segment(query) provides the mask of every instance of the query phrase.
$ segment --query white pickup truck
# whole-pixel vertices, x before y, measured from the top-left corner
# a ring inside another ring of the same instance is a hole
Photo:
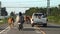
[[[44,15],[41,13],[33,13],[31,20],[31,24],[33,28],[34,25],[40,25],[47,26],[47,19],[46,15]]]

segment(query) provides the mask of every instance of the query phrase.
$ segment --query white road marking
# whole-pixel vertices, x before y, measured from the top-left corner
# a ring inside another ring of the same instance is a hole
[[[4,33],[8,34],[6,33],[10,30],[9,25],[8,27],[0,32],[0,34],[3,34],[1,33],[6,34]],[[14,24],[16,25],[16,21]]]
[[[40,33],[41,34],[41,32],[36,30],[35,31],[36,33]]]
[[[4,33],[8,33],[6,32],[9,31],[9,27],[7,27],[7,28],[1,31],[0,34]]]
[[[3,34],[7,34],[7,33],[10,29],[9,30],[9,25],[8,27],[0,32],[0,34],[5,33]],[[30,28],[37,29],[35,31],[36,33],[40,33],[40,34],[42,33],[38,30],[41,28],[33,27],[23,27],[26,28]],[[18,27],[13,27],[16,28]],[[16,23],[15,24],[16,26]]]

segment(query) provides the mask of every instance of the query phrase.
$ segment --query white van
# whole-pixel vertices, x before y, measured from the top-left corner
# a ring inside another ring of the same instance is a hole
[[[47,26],[47,19],[46,15],[44,15],[41,13],[33,13],[31,20],[31,24],[33,28],[34,25],[40,25]]]

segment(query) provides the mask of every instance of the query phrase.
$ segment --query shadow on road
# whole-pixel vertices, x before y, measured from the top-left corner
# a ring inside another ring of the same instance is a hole
[[[60,28],[60,26],[47,26],[47,28]]]
[[[4,30],[6,28],[0,28],[0,30]]]
[[[35,31],[35,29],[31,28],[24,28],[23,31]]]
[[[60,28],[60,26],[46,26],[48,27],[44,27],[45,28]],[[37,26],[39,27],[43,27],[43,26]]]

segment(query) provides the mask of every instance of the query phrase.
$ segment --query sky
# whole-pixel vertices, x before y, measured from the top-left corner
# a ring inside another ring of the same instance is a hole
[[[0,0],[2,4],[1,6],[4,7],[6,7],[7,12],[10,13],[11,11],[15,11],[15,13],[19,13],[21,11],[23,13],[30,8],[23,8],[26,7],[47,7],[47,0]],[[60,4],[60,0],[50,0],[50,7],[54,7],[59,5]],[[18,7],[19,7],[19,8],[18,9]]]

